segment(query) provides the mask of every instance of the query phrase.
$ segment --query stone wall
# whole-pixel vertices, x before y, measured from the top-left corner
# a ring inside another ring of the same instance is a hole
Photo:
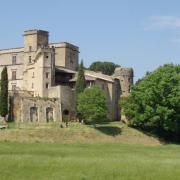
[[[61,108],[61,104],[59,99],[55,98],[42,98],[26,97],[17,96],[13,97],[10,98],[12,98],[11,102],[12,102],[11,106],[12,110],[12,115],[15,122],[37,122],[41,123],[50,122],[60,122],[62,121]]]

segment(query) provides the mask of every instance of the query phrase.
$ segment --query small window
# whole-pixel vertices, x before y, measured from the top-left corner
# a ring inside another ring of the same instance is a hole
[[[16,85],[12,85],[12,91],[16,90]]]
[[[46,83],[46,88],[49,88],[49,83]]]
[[[16,80],[16,71],[12,71],[12,80]]]
[[[32,83],[32,90],[34,87],[34,83]]]
[[[49,78],[49,74],[50,73],[46,72],[46,78]]]
[[[31,56],[29,56],[29,63],[31,63]]]
[[[29,52],[33,51],[32,50],[32,46],[29,46]]]
[[[16,64],[16,56],[12,56],[12,63],[13,65]]]

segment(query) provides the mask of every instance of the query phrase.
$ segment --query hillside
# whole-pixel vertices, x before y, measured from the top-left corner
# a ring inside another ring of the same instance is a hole
[[[17,125],[11,122],[7,130],[0,130],[0,141],[8,141],[29,142],[46,142],[55,143],[53,142],[62,143],[81,143],[85,144],[100,143],[121,143],[136,144],[155,145],[159,145],[162,143],[158,139],[147,135],[135,129],[131,128],[126,125],[119,122],[111,122],[111,123],[93,126],[94,125],[87,125],[76,123],[70,123],[69,128],[61,128],[60,124],[25,124]]]

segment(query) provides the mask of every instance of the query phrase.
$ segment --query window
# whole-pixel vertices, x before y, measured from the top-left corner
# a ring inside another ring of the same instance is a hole
[[[49,86],[49,83],[46,83],[46,88],[50,87]]]
[[[12,85],[12,91],[16,90],[16,85]]]
[[[13,65],[16,64],[16,56],[12,56],[12,63]]]
[[[12,71],[12,80],[16,80],[16,71]]]
[[[31,63],[31,56],[29,56],[29,63]]]
[[[50,73],[46,72],[46,78],[49,78],[49,74]]]
[[[29,52],[33,51],[32,50],[32,46],[29,46]]]

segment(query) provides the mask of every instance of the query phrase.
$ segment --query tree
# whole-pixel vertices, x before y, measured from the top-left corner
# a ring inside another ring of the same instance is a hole
[[[103,62],[97,61],[95,62],[94,62],[90,65],[89,69],[93,71],[100,71],[104,74],[108,75],[112,75],[113,74],[116,67],[120,67],[120,66],[111,62]]]
[[[4,67],[2,72],[1,75],[1,84],[0,99],[0,115],[5,118],[5,117],[8,113],[8,80],[7,67]]]
[[[84,71],[83,61],[81,61],[81,63],[79,67],[77,81],[76,80],[75,90],[76,92],[76,96],[78,96],[78,94],[83,92],[86,87],[86,82],[85,78]]]
[[[106,100],[104,92],[97,86],[93,86],[89,88],[87,88],[83,91],[85,92],[79,94],[78,99],[78,103],[77,110],[80,115],[80,118],[85,120],[86,124],[87,123],[101,122],[107,119],[107,111]]]
[[[180,138],[180,65],[167,64],[160,67],[153,72],[149,73],[143,78],[136,83],[132,89],[131,95],[128,98],[121,101],[121,105],[123,108],[125,114],[130,120],[130,125],[140,128],[144,130],[152,131],[166,138]]]

